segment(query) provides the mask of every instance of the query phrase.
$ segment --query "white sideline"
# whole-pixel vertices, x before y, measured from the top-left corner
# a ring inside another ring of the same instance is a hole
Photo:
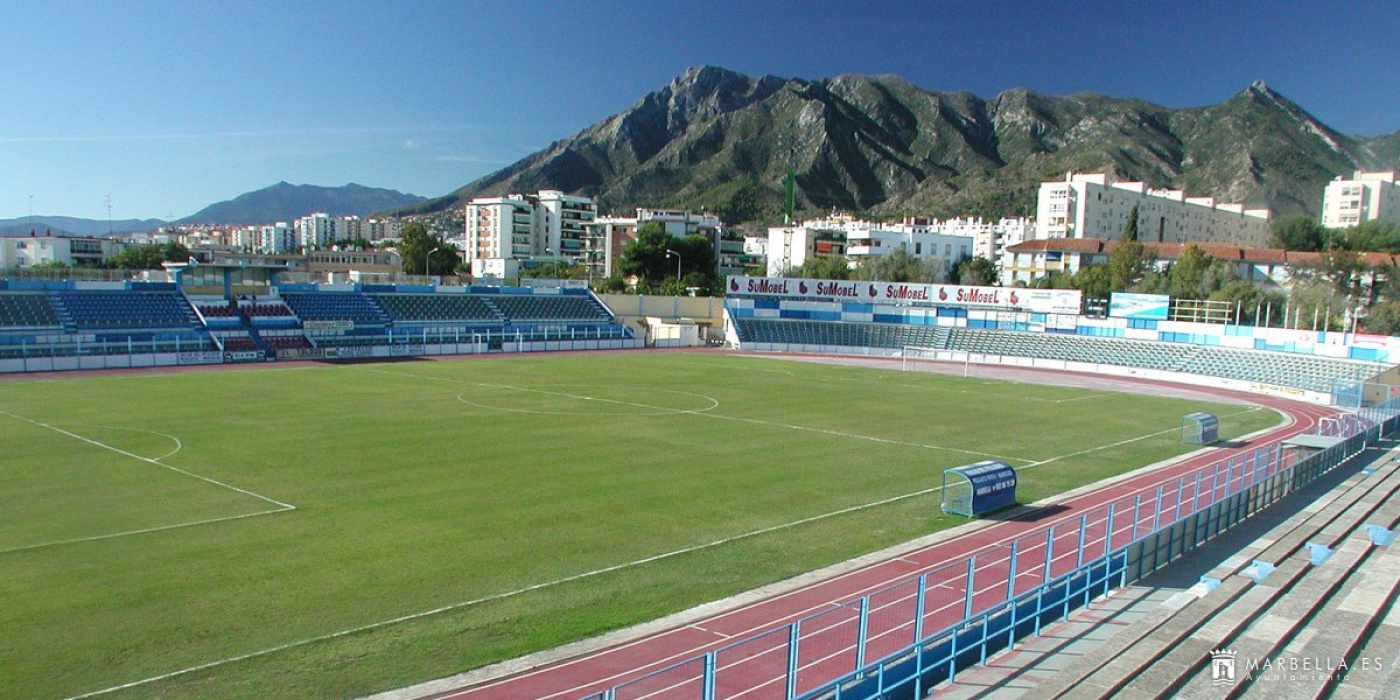
[[[250,513],[141,529],[86,537],[64,540],[58,540],[0,550],[0,555],[23,551],[63,545],[83,543],[185,528],[202,525],[246,519],[271,514],[287,512],[292,509],[278,508]]]
[[[65,700],[82,700],[263,656],[282,651],[440,614],[596,576],[678,556],[841,515],[924,495],[941,490],[942,485],[829,512],[777,525],[694,545],[648,557],[575,574],[509,591],[492,594],[415,613],[299,640],[142,679],[70,697]]]
[[[290,642],[149,677],[69,697],[64,700],[83,700],[149,684],[313,644],[440,614],[637,566],[837,516],[936,492],[942,489],[941,485],[920,490],[715,540],[628,562],[613,565],[508,591],[493,594],[428,610]],[[930,449],[952,449],[787,425],[752,419],[734,418],[701,412],[664,409],[673,412],[758,423],[803,430],[811,430],[849,437]],[[440,381],[459,385],[472,383],[449,378],[357,367],[352,370]],[[1112,479],[1065,492],[1058,497],[1069,497],[1080,491],[1107,487],[1118,479]],[[71,435],[88,442],[92,441],[32,420],[0,411],[0,415],[8,415]],[[1030,463],[1025,469],[1047,464],[1064,456],[1040,461],[1017,460]],[[1131,439],[1127,442],[1177,430],[1173,429]],[[103,445],[93,443],[147,461],[151,460]],[[1146,471],[1159,465],[1153,464],[1139,471]],[[1138,472],[1120,475],[1127,479]],[[281,503],[291,510],[296,507]],[[1190,456],[1182,455],[1172,461]],[[273,503],[279,502],[259,496]]]
[[[497,593],[424,611],[291,642],[150,677],[70,697],[64,700],[82,700],[170,679],[319,642],[326,641],[436,615],[518,595],[674,557],[837,516],[933,493],[943,489],[940,485],[748,532],[690,546],[656,555],[572,575],[509,591]],[[1024,467],[1028,469],[1047,464],[1054,458]]]
[[[296,506],[205,476],[163,463],[157,458],[151,458],[140,455],[106,444],[46,423],[1,410],[0,414],[41,427],[48,429],[92,445],[135,459],[242,494],[247,495],[277,506],[284,510],[295,510]]]

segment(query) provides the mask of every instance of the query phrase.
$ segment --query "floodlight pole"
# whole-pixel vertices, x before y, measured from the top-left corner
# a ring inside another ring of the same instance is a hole
[[[678,285],[681,280],[682,260],[681,255],[677,252],[670,249],[666,249],[666,257],[675,256],[677,260],[677,275],[676,277]]]
[[[430,259],[432,254],[442,250],[442,247],[437,247],[427,252],[425,256],[425,277],[430,276]]]

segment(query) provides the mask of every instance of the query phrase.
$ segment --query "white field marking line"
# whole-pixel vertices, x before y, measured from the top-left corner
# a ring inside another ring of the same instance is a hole
[[[137,428],[133,428],[116,426],[94,425],[93,427],[116,430],[145,433],[167,438],[175,443],[175,449],[163,455],[150,459],[157,460],[165,459],[181,451],[183,445],[179,438],[173,435]]]
[[[1086,454],[1112,448],[1166,434],[1180,431],[1180,427],[1163,430],[1134,437],[1108,444],[1060,455],[1036,462],[1032,462],[1029,466],[1041,466],[1045,464]],[[1261,410],[1258,406],[1222,415],[1225,417],[1231,417]]]
[[[718,406],[719,402],[711,397],[704,397],[717,405],[704,409],[671,409],[617,400],[601,399],[578,395],[500,384],[469,382],[444,378],[435,378],[443,381],[474,386],[509,389],[553,395],[582,400],[602,401],[652,410],[664,410],[671,414],[688,414],[722,420],[728,420],[828,435],[894,445],[960,453],[975,456],[1033,464],[1034,460],[999,455],[957,448],[908,442],[825,429],[774,422],[758,419],[719,415],[707,412]],[[363,370],[395,375],[405,375],[403,373],[369,369]]]
[[[636,560],[608,566],[508,591],[493,594],[389,619],[269,647],[263,649],[205,663],[69,697],[65,700],[82,700],[170,679],[323,641],[327,641],[428,617],[518,595],[678,556],[836,516],[867,509],[931,493],[942,489],[942,485],[829,512],[777,525],[694,545]]]
[[[470,690],[473,692],[516,681],[521,678],[574,665],[590,659],[652,641],[654,637],[646,637],[624,644],[583,655],[567,661],[475,686]],[[691,656],[703,646],[675,653],[656,661],[545,696],[542,700],[577,693],[587,686],[633,675],[641,671],[669,663],[680,657]],[[739,607],[711,618],[717,620],[809,590],[797,589]],[[848,599],[902,580],[910,574],[905,572],[883,581],[870,584],[848,595]],[[839,603],[828,601],[788,615],[781,619],[801,618],[822,607]],[[736,637],[756,632],[776,625],[778,621],[770,620],[759,625],[735,632]],[[1144,492],[1179,477],[1168,475],[1140,487],[1137,491]],[[983,546],[984,549],[1023,537],[1025,533],[1015,533]],[[821,583],[823,585],[835,582],[866,570],[862,568],[833,577]],[[963,601],[957,600],[928,612],[926,616],[961,605]],[[1298,422],[1292,415],[1284,415],[1289,419],[1287,423],[1273,428],[1271,432],[1287,429]],[[925,570],[934,571],[953,560],[946,558],[929,564]],[[1118,485],[1114,483],[1078,496],[1083,498]],[[1077,516],[1067,516],[1045,526],[1050,527],[1073,520]],[[1302,416],[1310,425],[1316,423],[1316,416],[1305,412]],[[932,587],[939,588],[957,581],[949,580]]]
[[[832,436],[868,441],[883,444],[951,452],[1006,461],[1022,462],[1033,466],[1036,461],[1026,458],[1014,457],[958,448],[910,442],[827,429],[796,425],[758,419],[687,411],[682,413],[692,413],[719,420],[727,420],[815,433]]]
[[[780,529],[850,511],[857,510],[941,490],[940,486],[869,504],[806,519],[792,523],[705,544],[631,563],[615,565],[595,572],[587,572],[552,582],[546,582],[512,592],[497,594],[478,601],[470,601],[445,607],[437,610],[420,613],[393,620],[376,623],[358,628],[282,645],[265,650],[189,668],[155,677],[67,699],[78,700],[130,687],[138,686],[197,671],[308,644],[414,619],[437,614],[497,598],[504,598],[528,591],[544,588],[568,581],[588,577],[609,571],[621,569],[649,561],[667,558],[681,553],[715,545],[730,541]],[[652,641],[653,637],[646,637],[588,654],[583,655],[562,663],[540,668],[510,677],[475,686],[473,690],[482,690],[550,670],[571,666],[586,660]],[[589,682],[588,686],[601,681],[606,682],[625,676],[632,675],[643,670],[667,663],[679,657],[693,655],[696,649],[689,649],[644,665]],[[804,591],[800,589],[748,604],[714,617],[712,620],[724,618],[763,604],[788,597]],[[764,628],[773,626],[775,622],[770,620],[759,625],[736,632],[735,636],[749,634]],[[584,686],[579,685],[545,696],[549,698],[576,693]],[[810,607],[795,614],[800,617],[813,610],[839,603],[828,601],[819,605]],[[857,570],[828,579],[824,584],[844,579],[864,570]],[[857,594],[884,586],[894,580],[890,579],[883,582],[872,584],[862,589]],[[365,371],[407,376],[420,376],[374,369],[356,368],[360,371]],[[929,565],[928,570],[935,569],[949,561],[945,559]],[[1158,484],[1170,481],[1170,476],[1142,487],[1145,489]],[[1022,534],[1014,534],[998,541],[992,545],[1018,538]],[[422,377],[453,383],[462,384],[457,380],[433,377]],[[952,607],[955,603],[951,602],[931,612],[935,613]],[[1071,518],[1064,518],[1050,525],[1066,522]],[[900,579],[907,576],[906,572],[899,574]],[[1088,496],[1095,492],[1089,492],[1081,496]],[[717,417],[713,414],[696,414]],[[941,587],[946,584],[939,584],[934,588]]]
[[[244,514],[189,522],[87,537],[28,545],[0,550],[0,555],[54,546],[65,545],[104,540],[185,528],[209,524],[239,520],[277,513],[289,512],[289,508],[278,508]]]
[[[95,446],[175,472],[239,493],[252,497],[277,506],[284,510],[295,510],[296,506],[205,476],[163,463],[157,459],[142,456],[63,429],[53,425],[1,410],[0,414],[60,433],[67,436]]]
[[[675,409],[619,400],[533,388],[499,384],[471,382],[472,386],[506,389],[527,393],[534,393],[557,397],[634,407],[659,411],[664,415],[675,414],[701,414],[713,410],[719,406],[720,402],[712,397],[696,393],[659,389],[654,390],[706,399],[712,405],[699,409]],[[464,403],[499,410],[512,410],[480,405],[463,400]],[[546,413],[534,411],[519,411],[529,413]],[[458,399],[462,400],[459,394]]]

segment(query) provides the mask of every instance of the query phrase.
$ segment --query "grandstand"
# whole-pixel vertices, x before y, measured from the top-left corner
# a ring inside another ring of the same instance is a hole
[[[973,698],[996,689],[1001,697],[1014,697],[1009,676],[1042,678],[1027,697],[1078,699],[1118,697],[1207,697],[1242,693],[1246,697],[1283,694],[1290,697],[1387,697],[1380,691],[1400,688],[1400,624],[1393,607],[1400,584],[1400,549],[1391,546],[1400,517],[1400,475],[1394,442],[1384,442],[1364,452],[1346,481],[1307,493],[1294,505],[1292,514],[1211,568],[1192,589],[1164,599],[1156,594],[1150,578],[1122,593],[1129,602],[1119,610],[1132,621],[1114,626],[1117,634],[1077,644],[1069,664],[1051,660],[1054,654],[1023,648],[1015,664],[992,663],[998,669],[973,671],[968,678],[939,686],[939,697]],[[1055,629],[1057,651],[1067,637]],[[1268,666],[1282,665],[1284,673],[1270,673]]]
[[[220,295],[205,285],[196,294],[177,283],[46,281],[0,281],[0,372],[299,359],[381,357],[410,355],[636,347],[642,343],[633,332],[619,324],[605,304],[586,290],[552,290],[381,285],[276,284],[251,299],[233,294],[229,286]],[[200,274],[218,275],[217,266],[204,266]]]

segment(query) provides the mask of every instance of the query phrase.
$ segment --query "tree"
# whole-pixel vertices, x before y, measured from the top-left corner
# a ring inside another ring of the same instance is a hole
[[[1400,303],[1387,301],[1371,307],[1366,315],[1361,321],[1362,328],[1367,333],[1390,336],[1400,335]]]
[[[1334,238],[1338,244],[1352,250],[1363,251],[1400,252],[1400,224],[1388,221],[1372,220],[1335,233]]]
[[[1209,300],[1229,302],[1239,313],[1239,323],[1246,325],[1259,325],[1264,323],[1267,318],[1274,322],[1278,322],[1285,306],[1285,296],[1279,293],[1270,292],[1247,280],[1237,279],[1226,284],[1209,295]]]
[[[976,286],[989,286],[995,284],[997,280],[996,266],[989,260],[984,257],[978,256],[964,261],[957,267],[956,276],[958,284]]]
[[[1171,265],[1168,275],[1169,280],[1168,293],[1177,299],[1201,299],[1209,293],[1203,286],[1206,273],[1214,260],[1202,251],[1200,247],[1193,243],[1185,248],[1176,262]]]
[[[937,283],[946,281],[949,272],[947,261],[931,257],[918,259],[902,247],[886,255],[866,257],[858,265],[852,278],[871,281],[925,283]]]
[[[1152,258],[1142,243],[1134,238],[1126,238],[1127,231],[1125,228],[1125,238],[1118,243],[1110,254],[1108,262],[1106,263],[1109,286],[1109,291],[1126,291],[1145,275]],[[1135,218],[1130,216],[1130,223],[1135,223]]]
[[[1123,241],[1139,241],[1138,223],[1139,219],[1139,206],[1135,203],[1131,208],[1121,236]]]
[[[106,261],[109,267],[132,270],[139,269],[160,269],[164,261],[177,262],[187,262],[190,257],[189,250],[182,244],[172,242],[170,243],[129,247]]]
[[[618,266],[624,275],[634,275],[652,282],[660,282],[667,279],[676,279],[677,267],[680,266],[680,277],[685,278],[688,272],[700,272],[707,280],[713,273],[713,247],[706,235],[692,234],[680,239],[667,232],[660,222],[647,222],[638,227],[636,238],[625,245]],[[674,255],[668,255],[669,250],[681,255],[678,261]]]
[[[805,260],[803,264],[789,269],[783,276],[797,278],[843,280],[849,279],[852,274],[845,256],[813,256]]]
[[[400,230],[398,252],[402,261],[402,269],[406,274],[421,275],[426,271],[430,275],[455,275],[460,260],[455,247],[438,236],[430,235],[425,226],[416,222],[405,226]]]
[[[1322,249],[1326,241],[1327,231],[1317,220],[1307,215],[1295,214],[1275,219],[1271,224],[1271,244],[1276,247],[1297,251],[1317,251]]]

